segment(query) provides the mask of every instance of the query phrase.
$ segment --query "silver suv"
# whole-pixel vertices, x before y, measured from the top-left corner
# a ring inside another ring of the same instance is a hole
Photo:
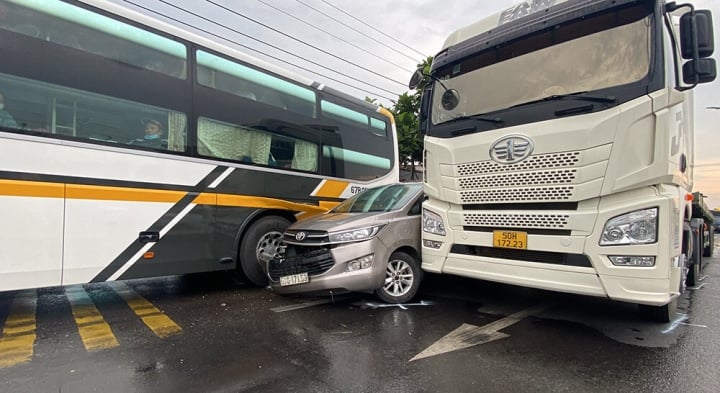
[[[279,294],[303,293],[324,294],[338,294],[348,292],[374,292],[381,300],[391,303],[405,303],[416,295],[423,275],[420,260],[420,221],[423,196],[421,183],[397,183],[366,190],[344,201],[329,212],[293,223],[284,234],[285,249],[282,257],[272,259],[268,264],[268,274],[272,289]]]

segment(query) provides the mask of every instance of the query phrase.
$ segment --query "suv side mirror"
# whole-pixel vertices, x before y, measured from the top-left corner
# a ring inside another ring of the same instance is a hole
[[[694,85],[701,83],[707,83],[715,80],[717,73],[715,60],[707,57],[711,56],[714,51],[714,42],[712,20],[712,13],[708,10],[697,10],[688,12],[682,15],[680,19],[680,44],[681,54],[683,58],[688,60],[682,67],[683,81],[685,84]]]

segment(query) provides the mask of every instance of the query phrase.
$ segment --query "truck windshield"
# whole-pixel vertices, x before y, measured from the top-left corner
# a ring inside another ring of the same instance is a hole
[[[549,97],[593,91],[640,81],[648,75],[651,63],[652,17],[646,13],[616,11],[549,32],[538,33],[498,48],[480,53],[439,69],[437,75],[442,81],[442,86],[435,81],[431,119],[433,126],[460,117],[489,113]],[[442,104],[442,94],[451,89],[457,90],[459,97],[457,107],[445,109]],[[587,34],[588,29],[598,29],[591,33]]]

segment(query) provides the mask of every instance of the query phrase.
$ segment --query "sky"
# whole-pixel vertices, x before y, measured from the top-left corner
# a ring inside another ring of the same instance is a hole
[[[388,107],[400,94],[408,92],[407,83],[419,63],[438,52],[448,35],[458,28],[467,25],[517,4],[519,0],[396,0],[371,3],[351,0],[109,0],[187,29],[222,43],[234,46],[251,55],[359,98],[369,97]],[[720,79],[714,82],[698,86],[695,90],[695,176],[694,191],[700,191],[708,197],[704,201],[712,208],[720,208],[720,126],[720,110],[706,109],[713,106],[720,107]],[[713,12],[716,47],[713,57],[720,63],[720,0],[689,0],[698,9],[709,9]]]

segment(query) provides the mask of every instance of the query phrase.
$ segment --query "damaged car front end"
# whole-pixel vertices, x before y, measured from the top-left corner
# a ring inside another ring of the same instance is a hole
[[[381,300],[391,303],[404,303],[416,295],[422,276],[420,265],[420,216],[422,199],[422,183],[397,183],[366,190],[348,199],[327,213],[300,221],[290,226],[284,235],[285,249],[283,255],[270,261],[267,265],[271,288],[279,294],[339,294],[349,292],[360,292],[375,293]]]

